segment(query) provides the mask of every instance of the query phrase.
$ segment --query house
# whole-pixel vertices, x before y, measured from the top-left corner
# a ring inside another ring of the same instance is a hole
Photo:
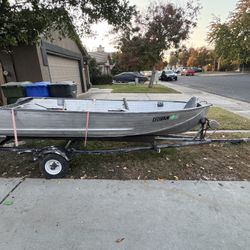
[[[100,45],[97,49],[97,51],[95,52],[89,52],[89,54],[92,58],[96,59],[97,63],[101,70],[102,74],[106,74],[109,75],[111,74],[111,70],[113,67],[111,58],[112,56],[112,54],[104,51],[104,47],[103,47]]]
[[[89,55],[79,40],[73,40],[69,38],[60,38],[58,32],[53,32],[52,37],[52,41],[42,38],[40,43],[36,45],[22,45],[14,47],[12,53],[0,49],[0,83],[15,81],[29,81],[33,82],[44,81],[58,82],[63,81],[74,81],[77,85],[78,94],[86,92],[90,85],[90,80],[89,76],[88,63]]]

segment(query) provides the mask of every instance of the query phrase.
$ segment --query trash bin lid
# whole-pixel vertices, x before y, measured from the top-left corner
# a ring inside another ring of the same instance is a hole
[[[77,84],[73,82],[55,82],[57,83],[52,83],[49,85],[54,86],[76,86]]]
[[[73,81],[61,81],[63,82],[58,82],[59,84],[68,85],[75,85],[77,84]]]
[[[29,87],[46,87],[51,83],[49,82],[36,82],[32,83],[26,86]]]
[[[23,82],[10,82],[0,85],[4,87],[13,86],[22,86],[33,83],[29,81],[25,81]]]

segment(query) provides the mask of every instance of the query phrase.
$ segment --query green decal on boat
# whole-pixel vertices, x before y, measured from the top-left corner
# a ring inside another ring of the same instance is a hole
[[[177,119],[177,115],[175,114],[173,114],[169,116],[169,120],[176,120]]]

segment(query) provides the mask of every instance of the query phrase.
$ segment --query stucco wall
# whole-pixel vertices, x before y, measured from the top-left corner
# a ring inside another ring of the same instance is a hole
[[[2,65],[2,68],[3,70],[8,72],[8,75],[4,76],[4,80],[5,82],[16,81],[16,77],[15,72],[13,65],[11,56],[7,52],[3,51],[2,52],[0,48],[0,61]]]
[[[0,60],[2,63],[3,69],[9,72],[9,73],[5,78],[6,82],[15,81],[33,81],[33,82],[42,80],[42,77],[37,54],[36,50],[36,46],[27,46],[23,45],[23,46],[14,47],[12,52],[13,53],[9,54],[2,52],[0,54]]]
[[[56,30],[53,34],[52,40],[44,39],[43,39],[44,41],[58,46],[62,48],[70,50],[77,53],[81,53],[81,52],[76,43],[71,39],[66,37],[64,38],[60,38],[59,34]]]
[[[18,47],[14,49],[14,63],[15,67],[16,77],[18,81],[29,81],[34,82],[43,80],[40,68],[39,63],[36,47],[35,45],[33,46],[18,46]]]
[[[41,46],[40,45],[36,47],[39,63],[42,77],[44,81],[50,81],[50,76],[49,67],[45,65],[44,64],[41,50]]]

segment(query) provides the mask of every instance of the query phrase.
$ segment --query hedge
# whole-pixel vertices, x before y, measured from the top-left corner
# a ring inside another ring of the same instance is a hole
[[[101,85],[108,84],[112,84],[112,76],[110,75],[99,75],[101,76],[96,76],[91,78],[91,83],[94,85]]]

